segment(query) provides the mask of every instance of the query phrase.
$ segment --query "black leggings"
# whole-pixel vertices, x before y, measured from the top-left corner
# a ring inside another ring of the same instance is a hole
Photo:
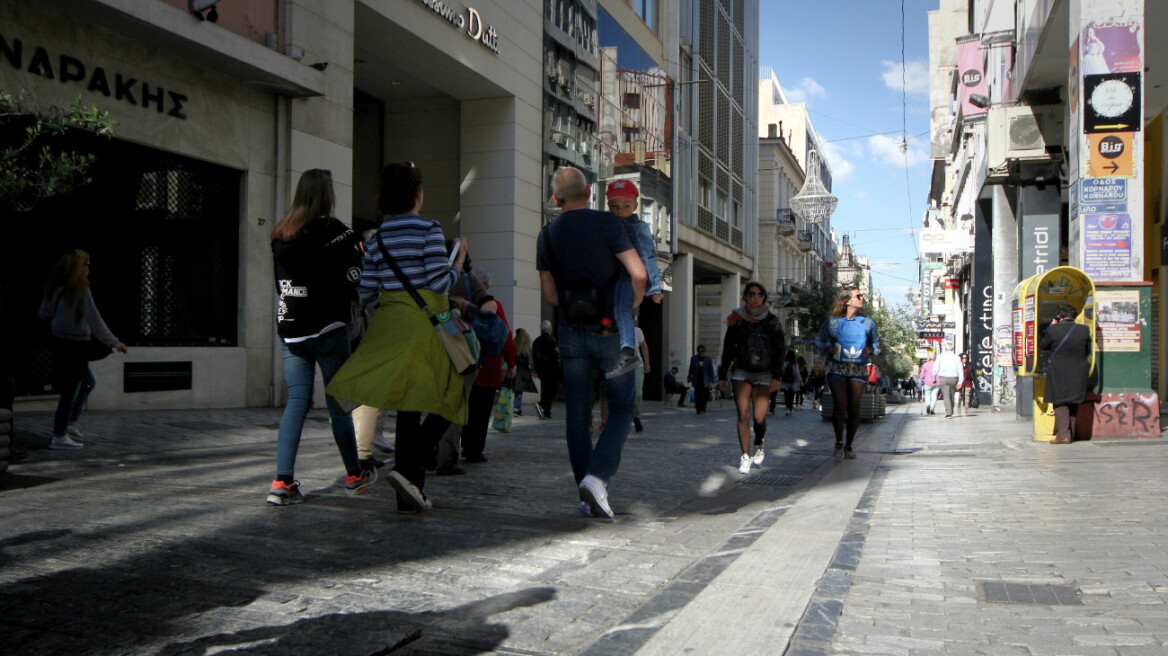
[[[860,406],[865,384],[865,381],[843,378],[827,381],[833,398],[833,406],[832,421],[835,434],[835,441],[837,446],[844,443],[844,430],[846,424],[846,447],[850,449],[854,440],[860,421]]]

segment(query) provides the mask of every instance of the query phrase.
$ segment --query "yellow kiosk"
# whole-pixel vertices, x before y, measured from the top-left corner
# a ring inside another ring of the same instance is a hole
[[[1093,282],[1083,270],[1069,266],[1061,266],[1023,280],[1015,289],[1013,299],[1014,357],[1017,376],[1034,376],[1033,440],[1052,441],[1056,432],[1053,406],[1045,402],[1045,376],[1046,354],[1037,351],[1037,345],[1061,304],[1066,303],[1079,310],[1076,322],[1088,326],[1094,344],[1096,331],[1095,310],[1095,288]],[[1094,347],[1089,359],[1091,371],[1094,372],[1096,355]]]

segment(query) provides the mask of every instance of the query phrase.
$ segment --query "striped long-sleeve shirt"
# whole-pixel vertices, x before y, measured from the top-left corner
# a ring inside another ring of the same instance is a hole
[[[440,225],[436,221],[411,213],[396,215],[385,218],[378,230],[387,250],[402,272],[415,288],[431,290],[441,294],[447,294],[459,272],[450,266],[444,238]],[[404,286],[386,262],[376,235],[371,236],[366,245],[366,256],[360,282],[361,293],[365,298],[375,297],[382,290],[405,290]]]

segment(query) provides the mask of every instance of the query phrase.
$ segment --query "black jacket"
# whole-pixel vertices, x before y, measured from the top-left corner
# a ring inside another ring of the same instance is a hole
[[[727,373],[731,366],[747,371],[755,372],[770,371],[772,379],[780,379],[786,351],[785,336],[777,316],[770,314],[761,321],[755,322],[747,321],[735,312],[727,317],[727,330],[723,345],[722,355],[718,373],[718,380],[727,380]],[[766,339],[766,343],[769,347],[769,358],[763,367],[756,370],[747,365],[748,357],[746,352],[750,335],[757,335]]]
[[[534,370],[539,374],[540,378],[559,378],[560,374],[561,362],[556,339],[548,333],[544,332],[535,339],[532,346],[532,350]]]
[[[359,236],[337,218],[320,218],[310,223],[296,239],[287,242],[274,238],[272,245],[276,290],[279,297],[277,325],[280,338],[294,338],[314,335],[333,322],[349,323],[351,303],[358,298],[357,287],[360,280],[363,258]]]
[[[1049,326],[1039,343],[1039,349],[1043,351],[1052,351],[1058,347],[1058,352],[1046,363],[1046,374],[1045,401],[1054,405],[1081,404],[1084,400],[1089,381],[1089,357],[1092,346],[1090,330],[1085,326],[1068,321]],[[1059,346],[1065,336],[1067,341]]]

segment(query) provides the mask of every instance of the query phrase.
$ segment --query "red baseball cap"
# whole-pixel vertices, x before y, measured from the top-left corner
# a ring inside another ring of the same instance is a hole
[[[606,194],[606,199],[621,198],[635,199],[639,197],[639,191],[636,185],[632,181],[626,180],[617,180],[608,184]]]

